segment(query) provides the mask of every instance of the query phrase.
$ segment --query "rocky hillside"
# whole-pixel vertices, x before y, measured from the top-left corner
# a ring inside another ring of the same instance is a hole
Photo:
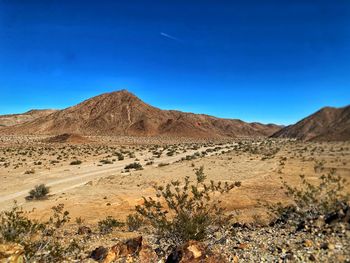
[[[48,110],[44,109],[46,110],[31,110],[27,112],[20,114],[0,115],[0,127],[6,127],[24,123],[29,122],[41,117],[46,116],[50,114],[55,112],[57,110]]]
[[[294,138],[302,140],[323,141],[341,141],[350,140],[350,105],[342,108],[338,108],[326,107],[307,117],[297,123],[293,125],[288,126],[275,133],[272,137],[279,138]]]
[[[108,93],[97,96],[87,100],[77,105],[34,120],[26,123],[3,129],[4,133],[37,134],[55,134],[70,133],[84,135],[117,135],[140,136],[159,136],[198,137],[215,137],[260,136],[269,136],[279,130],[280,126],[271,124],[265,125],[258,123],[247,123],[240,120],[227,119],[223,119],[201,114],[186,113],[178,111],[158,109],[145,103],[135,96],[126,90],[116,92]]]

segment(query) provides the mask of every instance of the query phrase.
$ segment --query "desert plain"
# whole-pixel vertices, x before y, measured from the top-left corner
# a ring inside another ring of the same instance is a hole
[[[220,196],[225,213],[232,215],[232,222],[264,226],[269,224],[271,217],[267,206],[281,202],[285,204],[292,202],[281,185],[283,180],[291,186],[301,186],[301,174],[311,183],[317,183],[323,174],[335,173],[346,179],[344,192],[350,192],[350,142],[306,142],[289,139],[250,138],[211,140],[188,139],[120,137],[67,135],[55,137],[49,136],[38,136],[9,135],[1,137],[0,152],[0,209],[3,211],[11,209],[15,202],[25,210],[30,211],[29,218],[41,221],[47,220],[51,214],[51,208],[62,203],[72,219],[66,226],[66,231],[76,231],[76,217],[91,229],[97,228],[98,222],[107,217],[114,218],[121,222],[125,221],[127,216],[135,212],[135,206],[143,203],[143,197],[156,198],[154,186],[167,184],[175,180],[181,180],[188,175],[191,180],[195,180],[195,170],[202,166],[208,181],[233,183],[239,181],[242,185]],[[139,236],[139,232],[118,229],[111,235],[105,235],[98,239],[92,239],[87,242],[92,250],[94,246],[113,245],[113,240]],[[51,191],[45,200],[25,200],[31,188],[44,183]],[[138,163],[139,167],[128,169],[127,165]]]

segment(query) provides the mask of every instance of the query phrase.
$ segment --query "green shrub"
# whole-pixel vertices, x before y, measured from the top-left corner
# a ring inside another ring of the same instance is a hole
[[[142,170],[143,168],[141,164],[136,162],[126,165],[124,169],[131,169]]]
[[[107,216],[106,218],[98,222],[98,227],[101,234],[107,234],[112,232],[113,230],[113,228],[120,227],[124,225],[122,222],[120,222],[112,217],[113,216]]]
[[[80,244],[84,242],[77,242],[77,240],[73,239],[67,244],[63,244],[61,240],[62,238],[59,230],[70,220],[68,212],[63,210],[64,206],[61,204],[52,208],[53,214],[48,221],[40,224],[36,221],[28,218],[27,213],[20,209],[15,202],[14,207],[8,211],[0,212],[0,243],[7,243],[5,242],[17,243],[23,246],[24,252],[25,262],[69,262],[73,259],[78,259],[79,255],[83,248]]]
[[[18,207],[16,202],[11,211],[5,211],[0,213],[0,242],[20,242],[25,239],[26,236],[30,236],[38,231],[40,225],[37,222],[29,220],[25,215],[25,213],[22,208]]]
[[[122,153],[117,153],[118,159],[120,161],[124,160],[124,157]]]
[[[75,160],[71,162],[70,165],[79,165],[83,162],[79,160]]]
[[[160,163],[159,162],[158,167],[162,167],[167,166],[170,164],[168,163]]]
[[[103,159],[104,160],[100,160],[100,163],[105,164],[113,164],[113,162],[112,161]]]
[[[136,214],[131,214],[127,216],[126,223],[127,228],[128,226],[129,231],[136,231],[144,224],[144,220],[143,219],[140,215]]]
[[[45,184],[39,184],[41,185],[36,185],[34,189],[30,190],[29,194],[26,198],[26,200],[41,200],[46,198],[48,193],[49,193],[49,187],[45,186]]]
[[[228,222],[228,217],[224,215],[224,211],[220,206],[220,200],[213,200],[213,194],[217,193],[221,194],[229,192],[232,188],[241,186],[240,182],[236,182],[232,184],[227,183],[223,184],[221,182],[215,183],[212,181],[208,184],[204,183],[206,178],[203,167],[195,170],[196,178],[196,182],[191,182],[189,177],[185,177],[183,182],[177,181],[173,181],[165,186],[154,186],[157,194],[157,199],[150,198],[144,198],[144,204],[136,206],[136,210],[153,228],[155,232],[159,237],[168,239],[172,244],[177,245],[189,240],[203,240],[208,236],[209,227],[214,226],[219,227],[223,226],[225,222]]]
[[[279,222],[294,224],[299,224],[310,220],[314,220],[320,217],[324,217],[333,213],[336,213],[346,207],[349,200],[349,195],[343,192],[347,180],[336,174],[336,170],[332,169],[327,175],[323,175],[319,177],[319,184],[312,184],[306,180],[304,175],[300,175],[301,183],[301,187],[293,187],[289,185],[284,181],[282,181],[285,194],[290,197],[293,203],[286,206],[280,203],[274,206],[270,207]]]

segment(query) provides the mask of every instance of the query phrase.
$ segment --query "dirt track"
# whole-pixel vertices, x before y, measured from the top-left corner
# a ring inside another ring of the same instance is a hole
[[[116,163],[102,166],[98,166],[91,164],[80,165],[76,167],[72,166],[68,166],[62,167],[48,171],[43,171],[33,175],[28,176],[25,180],[20,182],[20,184],[16,184],[8,187],[0,197],[0,211],[7,208],[12,205],[12,201],[17,200],[18,204],[23,204],[24,198],[33,187],[38,184],[44,184],[50,188],[50,194],[52,195],[64,192],[86,184],[86,183],[97,178],[116,174],[121,172],[124,167],[132,161],[130,160],[125,160]],[[212,147],[203,147],[197,150],[191,150],[184,153],[177,154],[176,156],[164,156],[155,160],[153,166],[156,166],[161,163],[173,163],[188,155],[194,154],[196,152],[205,150]],[[138,161],[143,165],[144,169],[149,168],[145,165],[146,161]]]

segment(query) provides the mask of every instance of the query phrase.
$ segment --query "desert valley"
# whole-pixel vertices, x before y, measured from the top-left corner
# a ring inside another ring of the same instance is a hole
[[[128,91],[124,90],[98,96],[63,110],[33,110],[26,113],[0,116],[0,235],[5,242],[0,247],[0,262],[180,262],[350,262],[350,209],[347,197],[350,192],[350,106],[342,108],[324,108],[293,125],[284,127],[273,124],[249,123],[236,119],[222,119],[206,115],[159,109],[147,104]]]

